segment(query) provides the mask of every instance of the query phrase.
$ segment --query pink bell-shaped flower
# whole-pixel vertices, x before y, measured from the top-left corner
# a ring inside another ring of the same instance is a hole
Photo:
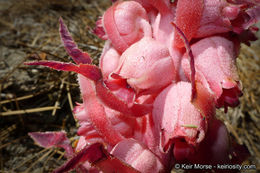
[[[154,104],[153,115],[155,126],[161,134],[161,146],[163,151],[167,151],[173,143],[177,143],[181,140],[185,141],[186,144],[196,147],[204,138],[207,131],[208,125],[211,119],[215,114],[215,107],[213,98],[211,94],[201,84],[197,83],[196,84],[197,95],[192,104],[191,99],[191,84],[187,82],[178,82],[177,84],[173,84],[166,88],[159,94],[155,100]]]
[[[214,94],[216,105],[218,108],[223,106],[227,109],[227,106],[234,107],[238,105],[239,101],[238,99],[241,94],[241,90],[235,62],[234,44],[230,41],[222,37],[215,36],[204,39],[192,45],[191,48],[193,52],[195,61],[196,75],[196,80],[200,81],[205,87],[210,89]],[[182,66],[187,78],[189,78],[190,71],[188,59],[188,55],[184,55],[182,62]]]

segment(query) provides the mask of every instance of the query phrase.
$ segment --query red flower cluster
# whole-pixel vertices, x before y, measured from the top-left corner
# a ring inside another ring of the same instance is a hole
[[[167,0],[137,0],[115,2],[98,21],[94,33],[106,41],[100,60],[99,67],[91,65],[91,58],[87,53],[80,50],[74,42],[62,20],[60,18],[60,34],[66,50],[76,64],[51,61],[29,62],[28,65],[41,65],[64,71],[73,71],[79,74],[78,79],[84,103],[76,105],[74,112],[80,124],[78,131],[80,138],[76,148],[72,149],[64,132],[29,133],[43,147],[57,146],[65,148],[69,161],[55,172],[64,172],[75,168],[79,171],[106,172],[137,172],[148,173],[169,172],[173,164],[177,162],[212,164],[223,163],[237,163],[244,159],[237,152],[238,146],[231,145],[227,130],[223,123],[215,118],[215,109],[223,106],[227,112],[227,107],[234,107],[238,105],[241,94],[241,89],[235,65],[240,43],[254,40],[253,33],[256,29],[253,25],[260,17],[260,0],[249,1],[245,0],[179,0],[174,2]]]

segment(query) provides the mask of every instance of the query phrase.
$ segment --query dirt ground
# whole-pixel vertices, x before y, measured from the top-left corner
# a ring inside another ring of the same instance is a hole
[[[109,0],[7,0],[0,0],[0,172],[50,172],[65,161],[63,150],[55,149],[44,149],[39,147],[28,137],[27,133],[33,131],[42,131],[65,130],[72,142],[77,139],[76,135],[77,125],[73,117],[72,110],[76,102],[81,102],[80,94],[76,80],[76,74],[67,72],[60,72],[40,67],[30,67],[23,65],[23,62],[31,60],[44,60],[71,61],[64,49],[59,38],[58,27],[59,29],[58,21],[59,17],[63,18],[79,47],[85,51],[89,52],[96,64],[102,50],[103,42],[91,33],[91,28],[95,27],[95,22],[98,18],[111,3]],[[243,45],[237,62],[239,73],[243,86],[243,95],[240,106],[234,109],[229,109],[228,113],[224,114],[222,109],[217,112],[218,117],[224,121],[231,135],[238,143],[243,144],[247,147],[251,155],[250,158],[243,164],[251,164],[256,165],[258,170],[260,170],[260,92],[260,42],[256,42],[250,47]]]

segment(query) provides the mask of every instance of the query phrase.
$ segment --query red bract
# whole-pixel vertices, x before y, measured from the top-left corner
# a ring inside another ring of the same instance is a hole
[[[242,94],[235,64],[240,42],[247,42],[254,39],[252,24],[260,18],[258,0],[252,1],[242,0],[238,1],[210,0],[179,0],[174,2],[166,0],[138,0],[134,1],[117,1],[110,7],[98,21],[94,33],[106,41],[100,60],[99,67],[92,65],[90,56],[78,48],[61,19],[60,20],[60,34],[66,50],[76,64],[51,61],[29,62],[28,65],[42,65],[58,70],[78,72],[78,79],[83,99],[83,103],[76,106],[74,110],[75,118],[79,121],[80,127],[77,132],[80,138],[75,149],[70,146],[64,132],[31,133],[32,138],[43,147],[63,147],[67,151],[67,156],[70,160],[54,172],[64,172],[75,169],[79,172],[141,172],[147,173],[170,172],[172,165],[177,162],[198,163],[210,164],[225,163],[229,164],[240,163],[246,158],[247,152],[239,145],[231,143],[226,129],[223,123],[215,118],[215,108],[224,107],[226,112],[228,106],[235,107],[240,103],[238,99]]]
[[[64,148],[66,152],[66,156],[68,157],[72,157],[73,153],[73,150],[70,144],[70,140],[66,137],[66,132],[62,131],[60,132],[32,132],[28,134],[42,147],[49,148],[54,146],[59,147],[60,147]]]

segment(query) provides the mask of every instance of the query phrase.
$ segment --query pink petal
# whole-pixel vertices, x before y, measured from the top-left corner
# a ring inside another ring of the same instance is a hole
[[[220,1],[218,0],[204,0],[203,5],[204,8],[203,9],[199,25],[200,25],[195,36],[196,38],[200,38],[212,35],[219,33],[224,33],[232,30],[232,28],[230,20],[230,14],[227,14],[226,11],[228,11],[224,8],[230,6],[228,5],[230,4],[223,0]],[[228,16],[223,16],[226,14]]]
[[[187,144],[192,145],[196,147],[203,139],[207,130],[207,126],[208,122],[215,113],[215,108],[213,98],[207,90],[203,86],[196,82],[197,88],[197,94],[196,98],[193,102],[193,104],[190,102],[191,98],[191,87],[190,83],[184,82],[178,82],[177,84],[173,84],[166,88],[159,94],[155,100],[154,104],[153,115],[155,126],[157,130],[161,131],[161,146],[165,152],[167,151],[175,140],[182,138],[186,141]]]
[[[103,17],[103,21],[104,27],[109,39],[116,50],[121,53],[125,51],[129,46],[142,38],[142,37],[147,36],[151,36],[152,34],[151,27],[148,21],[148,18],[145,10],[139,3],[132,1],[123,1],[125,2],[120,2],[116,3],[106,11]]]
[[[111,123],[116,130],[126,138],[133,137],[133,134],[135,130],[136,120],[135,118],[130,117],[126,116],[123,114],[117,111],[111,109],[107,107],[105,107],[106,114]]]
[[[100,59],[99,66],[102,72],[104,79],[107,79],[112,72],[116,69],[119,63],[120,54],[119,53],[112,45],[111,42],[107,41],[104,46]]]
[[[122,79],[109,79],[105,81],[104,82],[107,88],[119,99],[125,102],[126,102],[129,107],[133,105],[135,98],[135,91],[127,84],[126,79],[120,78]],[[111,77],[116,75],[114,74],[112,74]]]
[[[118,3],[116,3],[116,4],[110,7],[105,13],[103,17],[104,23],[104,27],[109,39],[113,41],[112,42],[114,46],[119,52],[123,52],[128,46],[126,42],[121,37],[116,25],[116,23],[114,21],[114,9]]]
[[[133,139],[126,139],[117,144],[113,149],[111,153],[115,156],[122,160],[133,167],[134,168],[143,173],[154,173],[163,172],[164,168],[164,167],[160,161],[160,159],[151,151],[137,141]]]
[[[123,114],[135,117],[139,117],[144,115],[152,111],[152,105],[140,104],[134,103],[130,108],[128,105],[126,101],[121,100],[117,97],[104,85],[102,81],[98,81],[96,85],[96,90],[98,98],[102,101],[102,103],[109,107],[110,108],[118,111],[123,113]]]
[[[175,78],[176,72],[175,74],[175,69],[172,58],[170,57],[169,52],[166,46],[157,41],[152,38],[148,37],[144,37],[139,41],[132,45],[124,52],[120,58],[120,61],[118,67],[115,72],[127,80],[127,82],[136,92],[138,94],[144,91],[149,94],[150,93],[157,92],[172,82]],[[162,78],[161,76],[165,76]]]
[[[145,144],[146,147],[151,151],[160,159],[161,163],[167,167],[166,165],[170,165],[170,157],[169,153],[167,153],[161,152],[160,147],[158,147],[160,144],[160,136],[159,132],[155,126],[155,123],[153,119],[152,114],[147,114],[147,115],[142,117],[142,119],[139,119],[134,127],[135,127],[135,132],[134,139],[138,141],[141,143]]]
[[[205,87],[205,78],[210,88],[213,92],[215,96],[215,101],[218,107],[220,107],[224,105],[229,106],[233,105],[225,101],[224,97],[229,93],[223,93],[224,89],[229,91],[235,95],[231,96],[238,101],[238,98],[241,94],[241,89],[238,80],[239,80],[235,63],[235,59],[234,46],[232,42],[224,38],[215,36],[216,37],[210,37],[203,39],[191,46],[194,54],[196,71],[200,74],[196,76],[196,80],[197,80],[203,83]],[[185,55],[183,59],[182,66],[187,77],[189,78],[190,73],[190,69],[188,68],[187,55]]]
[[[260,9],[259,2],[246,0],[233,1],[231,0],[227,1],[221,0],[222,1],[216,0],[204,0],[204,7],[200,22],[199,28],[195,36],[196,38],[200,38],[217,34],[222,33],[226,33],[230,31],[240,34],[246,30],[260,19],[260,15],[259,10]]]
[[[174,31],[172,27],[171,22],[174,21],[175,16],[174,13],[169,13],[163,14],[159,13],[157,14],[152,14],[157,16],[152,16],[151,23],[153,31],[153,38],[157,41],[165,45],[170,49],[168,50],[172,49],[173,46],[169,45],[172,44],[174,37]]]

